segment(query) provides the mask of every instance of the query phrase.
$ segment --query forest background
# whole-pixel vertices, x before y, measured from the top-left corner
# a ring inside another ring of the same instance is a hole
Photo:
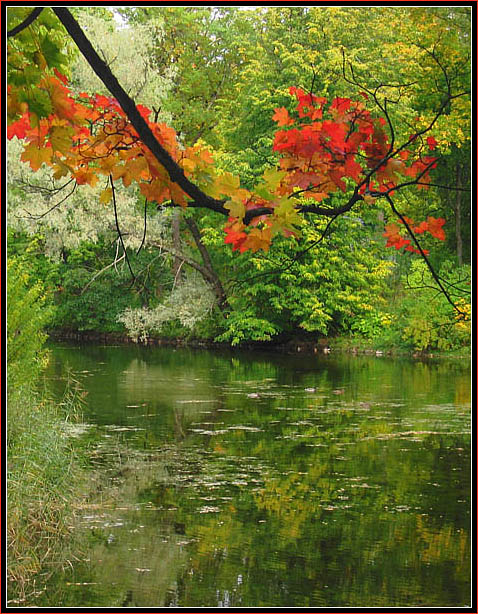
[[[386,350],[462,352],[469,342],[471,230],[470,185],[470,9],[466,7],[386,7],[349,7],[171,7],[71,8],[86,34],[133,100],[154,110],[155,119],[173,126],[183,147],[210,147],[218,173],[239,175],[243,189],[251,189],[267,169],[277,165],[280,155],[273,149],[278,109],[293,109],[292,86],[332,101],[345,96],[359,99],[361,90],[378,92],[389,101],[388,113],[398,140],[431,122],[441,104],[439,93],[448,79],[459,94],[433,124],[433,142],[439,157],[428,188],[397,192],[395,206],[410,219],[445,220],[442,241],[421,234],[420,242],[449,297],[442,292],[420,254],[386,247],[385,228],[397,221],[385,199],[360,200],[348,213],[333,218],[304,214],[293,236],[275,238],[270,247],[242,252],[225,242],[224,217],[210,210],[147,205],[136,183],[118,190],[114,209],[107,180],[79,186],[69,175],[58,178],[45,164],[35,171],[21,158],[22,142],[15,135],[8,143],[8,256],[12,282],[21,276],[44,300],[42,325],[51,331],[125,334],[143,343],[152,338],[213,341],[227,343],[313,341],[326,337],[330,345],[349,345]],[[67,76],[75,93],[109,94],[53,15],[44,10],[34,26],[48,33],[48,54]],[[332,206],[339,207],[344,194],[339,190],[331,195]],[[23,16],[11,12],[12,27]]]

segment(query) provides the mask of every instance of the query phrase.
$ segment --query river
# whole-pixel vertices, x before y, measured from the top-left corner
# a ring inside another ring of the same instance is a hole
[[[47,378],[60,400],[67,371],[80,381],[86,395],[82,423],[71,429],[89,454],[92,480],[90,497],[78,511],[82,554],[64,572],[53,576],[34,605],[64,607],[216,607],[220,608],[289,607],[457,607],[470,605],[470,367],[457,361],[424,362],[375,356],[294,355],[127,346],[54,344]]]

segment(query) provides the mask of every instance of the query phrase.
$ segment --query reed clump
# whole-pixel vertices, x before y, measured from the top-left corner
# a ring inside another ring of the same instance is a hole
[[[9,258],[7,272],[8,303],[7,314],[7,555],[8,605],[28,605],[34,602],[35,596],[44,589],[45,579],[57,568],[68,564],[69,552],[73,552],[71,537],[74,525],[74,503],[83,485],[82,470],[78,449],[68,435],[68,423],[77,419],[81,409],[82,398],[79,383],[72,379],[67,383],[65,395],[59,404],[51,400],[42,382],[42,372],[48,361],[48,353],[44,348],[45,336],[43,329],[51,315],[41,282],[31,283],[27,262],[18,258]]]
[[[8,396],[7,449],[7,567],[9,603],[27,603],[43,590],[42,586],[49,575],[60,567],[67,565],[73,551],[74,507],[83,479],[83,472],[80,454],[67,433],[68,422],[72,419],[73,400],[69,391],[66,403],[58,405],[33,389],[23,389]]]

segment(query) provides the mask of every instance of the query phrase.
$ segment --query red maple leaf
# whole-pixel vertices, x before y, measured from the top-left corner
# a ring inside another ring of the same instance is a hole
[[[394,247],[398,250],[402,247],[410,245],[410,240],[404,238],[400,233],[400,229],[398,225],[394,223],[392,223],[385,226],[385,231],[382,235],[387,238],[387,242],[386,247]]]
[[[347,98],[344,98],[336,97],[333,101],[330,107],[330,109],[336,109],[342,114],[350,108],[352,103],[351,99]]]
[[[441,218],[435,218],[431,216],[427,217],[428,230],[432,236],[440,240],[445,240],[446,236],[444,231],[442,227],[445,223],[445,219]]]
[[[413,231],[417,234],[421,234],[429,229],[428,226],[428,222],[424,221],[422,221],[419,225],[413,228]]]
[[[68,81],[66,76],[61,73],[60,73],[55,67],[53,71],[57,78],[66,86],[68,86]]]
[[[233,251],[240,250],[248,235],[244,232],[240,231],[237,231],[232,228],[226,226],[224,229],[227,236],[224,241],[227,245],[229,242],[232,246]]]
[[[29,115],[26,113],[18,120],[14,122],[7,127],[7,137],[10,141],[15,135],[18,139],[24,139],[26,135],[27,131],[31,129]]]

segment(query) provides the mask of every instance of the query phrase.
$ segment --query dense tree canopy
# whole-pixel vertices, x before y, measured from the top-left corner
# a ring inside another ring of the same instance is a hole
[[[467,319],[466,282],[446,279],[438,270],[455,250],[459,266],[469,259],[467,177],[469,130],[469,10],[465,7],[367,7],[367,20],[357,7],[258,7],[245,11],[232,7],[121,7],[124,24],[117,32],[109,10],[23,7],[8,9],[8,135],[23,164],[11,180],[17,231],[49,227],[43,213],[69,206],[64,188],[86,187],[91,196],[76,201],[78,221],[82,209],[99,224],[106,206],[114,215],[113,230],[128,262],[131,247],[166,251],[175,259],[190,265],[203,279],[228,317],[223,339],[267,338],[284,329],[285,315],[301,328],[328,333],[330,321],[336,327],[358,325],[360,309],[371,312],[372,296],[385,295],[372,280],[374,270],[382,280],[391,258],[380,254],[380,244],[420,256],[432,281],[458,319]],[[339,257],[356,271],[354,281],[336,280],[335,299],[325,293],[316,264],[332,278],[333,259],[318,255],[315,247],[334,235]],[[43,196],[57,199],[39,213],[18,214],[25,187],[35,190],[32,172],[52,182],[48,192],[43,182]],[[298,280],[314,279],[319,285],[307,299],[308,287],[287,299],[287,272],[295,269]],[[253,300],[245,311],[240,301],[251,291],[274,311],[259,318]],[[255,284],[256,268],[277,290]],[[366,244],[357,249],[361,228],[367,234]],[[281,266],[267,266],[267,251]],[[355,299],[354,286],[370,298]],[[237,284],[247,287],[246,293],[236,293]],[[74,227],[75,208],[68,209]],[[361,279],[363,266],[371,278]],[[177,263],[173,286],[179,281]],[[437,240],[447,246],[437,250]]]

